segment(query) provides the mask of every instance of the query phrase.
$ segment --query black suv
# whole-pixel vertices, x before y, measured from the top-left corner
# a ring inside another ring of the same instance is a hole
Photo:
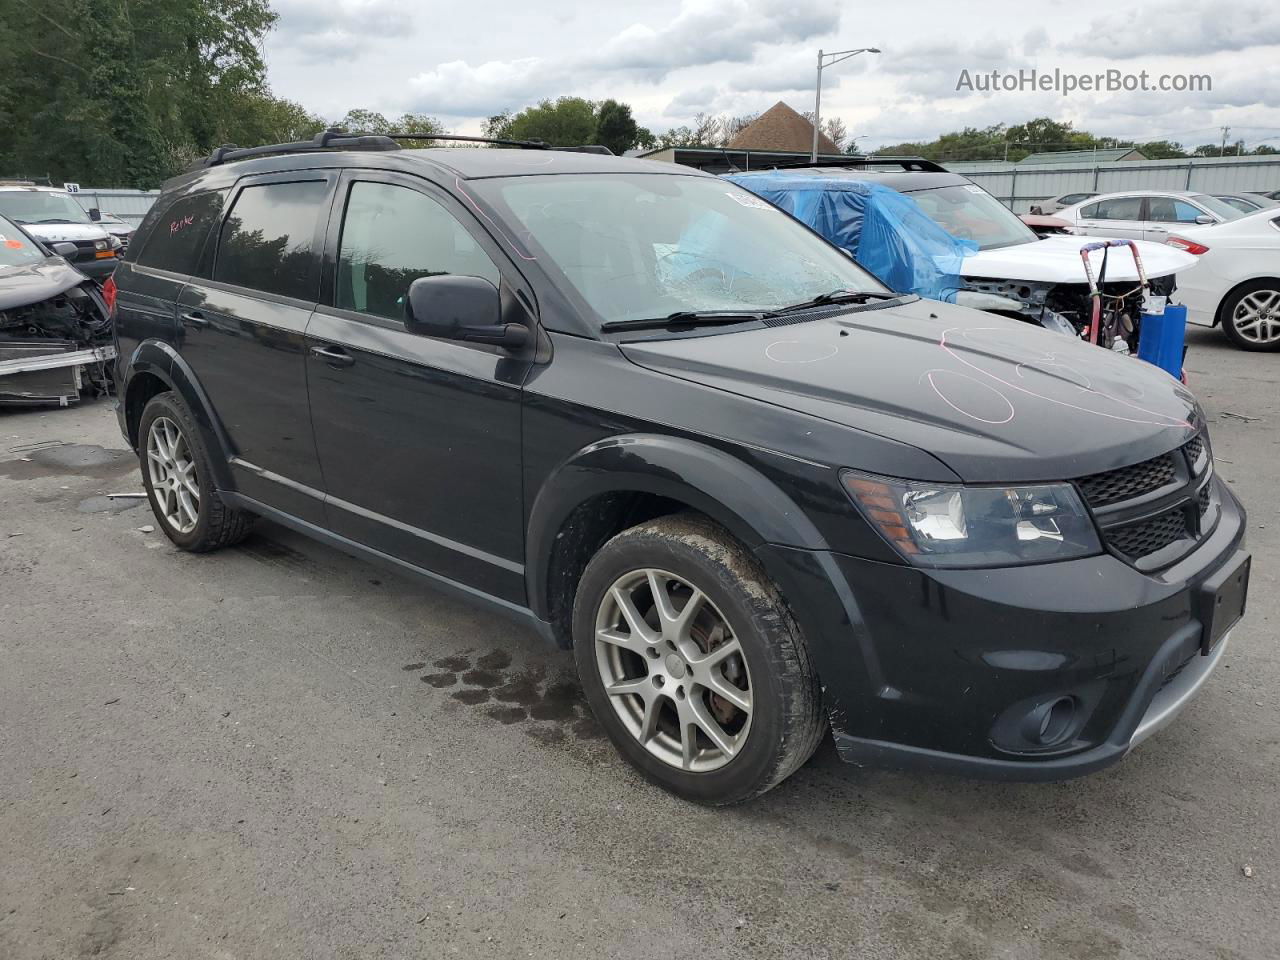
[[[619,751],[649,778],[687,798],[721,804],[761,794],[800,767],[830,727],[844,760],[1008,778],[1051,779],[1087,773],[1115,761],[1184,706],[1220,660],[1247,589],[1243,508],[1216,475],[1199,404],[1183,386],[1156,368],[1012,320],[890,292],[818,235],[734,184],[680,166],[548,149],[402,149],[386,138],[358,137],[219,154],[166,185],[116,274],[119,416],[162,529],[179,548],[200,552],[235,543],[258,515],[493,606],[575,653],[587,699]]]

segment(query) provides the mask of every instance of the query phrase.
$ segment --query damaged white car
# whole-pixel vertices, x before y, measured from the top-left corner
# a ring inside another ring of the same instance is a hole
[[[1076,235],[1039,236],[996,198],[966,178],[925,159],[869,157],[733,175],[726,177],[792,214],[851,255],[891,288],[1037,323],[1070,336],[1091,339],[1091,326],[1102,326],[1099,346],[1136,354],[1141,313],[1148,298],[1168,297],[1174,290],[1176,273],[1195,264],[1195,257],[1163,244],[1135,241],[1130,249],[1100,249],[1087,254],[1096,289],[1086,269],[1081,249],[1098,238]]]
[[[78,401],[84,390],[104,394],[110,391],[109,361],[115,357],[109,308],[98,286],[65,259],[77,251],[72,242],[55,242],[47,248],[11,220],[0,217],[0,404],[53,404],[63,406]],[[114,289],[108,281],[107,295]]]

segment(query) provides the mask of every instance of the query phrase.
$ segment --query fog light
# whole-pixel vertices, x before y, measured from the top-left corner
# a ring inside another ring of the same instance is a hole
[[[1064,696],[1039,706],[1029,715],[1025,730],[1030,740],[1041,745],[1053,745],[1060,741],[1071,731],[1076,711],[1076,703],[1074,697]]]

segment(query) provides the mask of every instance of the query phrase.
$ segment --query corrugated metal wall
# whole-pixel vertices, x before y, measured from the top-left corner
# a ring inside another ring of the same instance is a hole
[[[969,177],[1019,213],[1025,213],[1036,202],[1073,191],[1093,191],[1104,193],[1135,189],[1187,189],[1210,193],[1241,192],[1269,192],[1280,188],[1280,155],[1269,156],[1232,157],[1113,162],[1094,165],[1077,163],[1021,165],[997,161],[993,162],[943,163],[948,169]]]
[[[96,207],[106,213],[112,214],[127,222],[136,225],[140,222],[160,192],[123,189],[106,189],[81,187],[80,191],[73,195],[86,210]]]

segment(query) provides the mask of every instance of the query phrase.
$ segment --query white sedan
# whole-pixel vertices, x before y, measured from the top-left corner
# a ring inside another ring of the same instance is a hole
[[[1245,350],[1262,351],[1280,351],[1280,210],[1268,208],[1229,222],[1202,226],[1188,226],[1171,233],[1168,244],[1198,256],[1196,264],[1178,274],[1175,298],[1188,307],[1188,321],[1209,326],[1221,325],[1223,331],[1235,345]]]

